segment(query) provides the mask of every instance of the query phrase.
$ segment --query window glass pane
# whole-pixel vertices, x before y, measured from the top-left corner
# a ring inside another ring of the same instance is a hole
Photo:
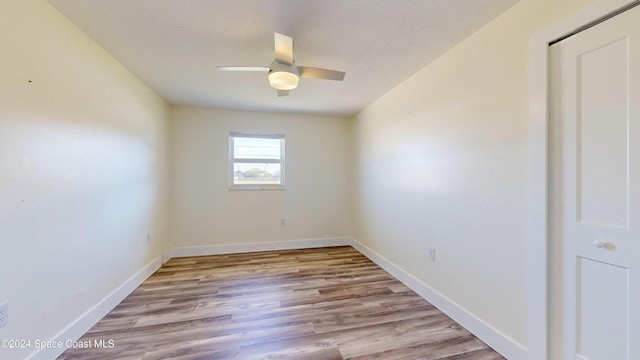
[[[234,185],[251,184],[280,184],[281,174],[281,168],[280,164],[256,163],[234,163],[234,168],[233,181]]]
[[[268,159],[279,160],[281,151],[280,152],[281,139],[254,138],[234,137],[234,159]]]

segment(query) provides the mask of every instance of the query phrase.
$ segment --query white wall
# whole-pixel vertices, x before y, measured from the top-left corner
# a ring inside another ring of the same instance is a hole
[[[526,194],[528,97],[528,41],[532,34],[591,2],[587,0],[556,1],[552,0],[523,0],[512,8],[441,57],[386,94],[353,118],[355,238],[379,253],[514,341],[526,347],[527,339]],[[436,248],[436,262],[427,262],[427,247]]]
[[[526,153],[528,105],[528,39],[531,34],[592,1],[588,0],[524,0],[355,116],[350,122],[340,118],[179,107],[169,111],[165,103],[43,0],[0,1],[0,232],[0,302],[10,301],[10,325],[0,329],[0,338],[49,340],[170,246],[184,247],[346,236],[353,232],[356,238],[521,345],[526,345],[526,275],[525,229]],[[228,133],[232,131],[285,133],[287,137],[287,191],[228,191]],[[172,146],[171,187],[166,186],[169,114]],[[0,350],[1,359],[22,359],[33,350]],[[436,263],[426,262],[426,247],[437,248]],[[172,206],[167,218],[166,192],[170,192]],[[151,233],[152,244],[146,245],[146,234]],[[279,226],[284,216],[288,226]]]
[[[51,339],[168,248],[166,232],[166,192],[168,108],[166,104],[44,0],[0,1],[0,207],[0,302],[9,301],[10,324],[0,329],[0,339]],[[23,359],[35,349],[21,350],[0,349],[1,359]],[[152,236],[151,245],[146,244],[147,232]]]
[[[349,123],[347,119],[315,116],[210,109],[186,107],[172,108],[171,133],[171,191],[170,232],[174,247],[185,247],[338,237],[350,235],[350,188]],[[229,191],[229,135],[231,131],[286,134],[286,190]],[[286,226],[280,226],[280,218],[286,218]]]

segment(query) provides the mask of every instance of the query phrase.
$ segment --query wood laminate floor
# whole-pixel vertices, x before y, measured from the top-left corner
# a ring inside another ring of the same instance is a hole
[[[68,349],[59,359],[173,359],[177,360],[214,359],[233,359],[242,360],[265,359],[332,360],[343,359],[408,359],[487,360],[504,359],[500,355],[350,246],[327,248],[278,251],[171,259],[80,339],[81,344],[90,344],[90,349]]]

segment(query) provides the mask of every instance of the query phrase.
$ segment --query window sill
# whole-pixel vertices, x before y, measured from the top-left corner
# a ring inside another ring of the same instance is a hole
[[[273,190],[285,190],[284,186],[282,185],[233,185],[229,187],[230,192],[231,191],[252,191]]]

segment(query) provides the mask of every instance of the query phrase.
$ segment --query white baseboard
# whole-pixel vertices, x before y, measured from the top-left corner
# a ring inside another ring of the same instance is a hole
[[[131,277],[101,301],[78,318],[52,339],[52,341],[59,341],[64,344],[69,340],[76,341],[100,320],[151,275],[160,268],[162,259],[159,257],[152,261]],[[46,360],[55,359],[67,349],[63,348],[47,348],[33,353],[29,356],[28,360]]]
[[[281,241],[276,242],[254,243],[231,244],[191,247],[180,247],[171,249],[171,257],[177,257],[200,256],[237,253],[296,249],[341,246],[347,246],[351,245],[351,238],[340,237],[342,238],[327,238]]]
[[[223,254],[325,247],[340,246],[352,246],[357,250],[443,312],[508,359],[513,360],[523,360],[528,358],[527,349],[492,327],[443,295],[439,293],[384,257],[353,238],[347,237],[327,238],[283,241],[263,243],[252,243],[173,248],[164,252],[161,257],[156,258],[95,306],[89,310],[51,340],[58,341],[77,340],[137,287],[156,271],[164,263],[173,257],[201,256]],[[56,358],[66,349],[44,349],[30,355],[29,360],[43,360]]]
[[[164,264],[173,257],[173,250],[174,249],[170,248],[169,249],[163,252],[162,257],[162,264]]]
[[[523,360],[528,359],[528,352],[523,346],[503,334],[469,312],[465,309],[416,278],[392,262],[360,242],[350,237],[352,246],[379,266],[399,280],[423,298],[443,312],[502,355],[508,359],[513,360]]]

